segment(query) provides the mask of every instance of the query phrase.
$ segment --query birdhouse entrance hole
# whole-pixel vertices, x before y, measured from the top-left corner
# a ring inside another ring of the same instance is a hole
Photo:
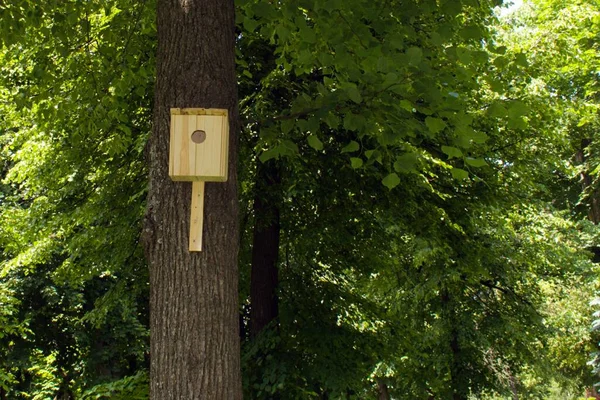
[[[196,130],[192,133],[191,138],[192,142],[199,144],[203,143],[206,139],[206,132],[202,130]]]

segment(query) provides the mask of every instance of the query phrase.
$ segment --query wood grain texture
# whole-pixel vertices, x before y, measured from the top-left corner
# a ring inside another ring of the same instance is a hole
[[[205,184],[202,180],[198,182],[193,182],[192,187],[191,212],[190,219],[189,249],[189,251],[202,251],[203,222],[204,214],[204,188]]]
[[[208,108],[171,108],[170,111],[171,115],[208,115],[223,116],[228,117],[228,109]]]
[[[148,146],[149,174],[149,189],[143,239],[150,270],[151,400],[194,400],[199,399],[222,400],[238,400],[242,398],[240,364],[238,309],[238,273],[237,269],[239,238],[237,186],[238,118],[234,49],[235,43],[234,0],[157,0],[157,29],[158,39],[153,129]],[[230,127],[228,177],[227,183],[205,183],[203,252],[188,252],[188,239],[190,223],[192,184],[188,182],[173,182],[169,177],[170,108],[227,108]]]
[[[195,108],[181,109],[175,108],[170,110],[171,117],[169,175],[173,181],[211,181],[222,182],[227,181],[229,136],[228,111],[223,109],[209,109]],[[194,143],[191,138],[192,133],[196,130],[206,131],[206,139],[201,143]]]

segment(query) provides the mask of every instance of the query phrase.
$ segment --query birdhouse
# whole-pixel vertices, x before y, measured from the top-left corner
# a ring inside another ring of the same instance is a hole
[[[170,142],[169,175],[173,181],[218,181],[223,182],[227,180],[228,166],[228,151],[229,137],[228,114],[227,109],[177,108],[171,109]]]
[[[202,245],[204,194],[204,183],[208,181],[225,182],[228,176],[228,156],[229,134],[228,113],[227,109],[173,108],[171,112],[170,132],[169,175],[173,181],[192,181],[192,192],[189,245],[189,251],[201,251]]]

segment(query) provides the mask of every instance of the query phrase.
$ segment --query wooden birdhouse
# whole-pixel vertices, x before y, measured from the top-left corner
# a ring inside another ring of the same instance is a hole
[[[216,181],[223,182],[227,180],[228,166],[228,151],[229,137],[228,114],[226,109],[178,108],[172,108],[171,113],[170,150],[169,175],[173,181]]]
[[[171,112],[170,133],[169,176],[174,181],[193,181],[192,194],[189,247],[189,251],[201,251],[202,247],[203,214],[204,200],[204,182],[209,181],[223,182],[227,180],[228,174],[228,156],[229,134],[228,113],[227,109],[178,108],[172,108]]]

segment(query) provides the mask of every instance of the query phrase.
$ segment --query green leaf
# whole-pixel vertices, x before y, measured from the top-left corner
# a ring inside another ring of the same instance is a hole
[[[515,63],[520,66],[525,68],[529,67],[527,56],[525,53],[518,53],[515,57]]]
[[[243,24],[245,29],[249,32],[252,32],[259,26],[259,22],[251,18],[244,18]]]
[[[307,138],[307,139],[309,146],[316,150],[322,150],[323,148],[323,144],[319,138],[315,135],[312,135]]]
[[[363,129],[366,123],[365,115],[360,114],[348,114],[344,116],[344,120],[343,125],[345,129],[353,131],[359,131]]]
[[[398,75],[395,73],[387,73],[385,77],[384,82],[383,84],[387,86],[388,85],[399,82],[398,81]]]
[[[326,124],[331,128],[333,129],[337,129],[340,123],[340,118],[336,115],[331,112],[329,112],[323,119]]]
[[[496,101],[490,105],[487,111],[487,112],[490,117],[497,118],[503,118],[507,116],[507,110],[503,103],[499,101]]]
[[[300,31],[300,34],[304,42],[312,44],[315,43],[317,38],[315,32],[311,28],[307,27],[303,27]]]
[[[436,134],[442,131],[446,126],[446,124],[442,119],[433,117],[427,117],[425,120],[425,124],[431,133]]]
[[[528,106],[524,103],[521,101],[515,100],[510,103],[508,111],[508,117],[511,119],[516,119],[526,115],[529,114],[530,110]]]
[[[417,65],[421,62],[422,56],[422,51],[420,48],[416,47],[412,47],[408,49],[407,48],[406,55],[408,59],[408,63],[411,65]]]
[[[408,172],[415,171],[417,162],[418,161],[417,154],[413,153],[406,153],[397,157],[397,158],[394,164],[394,170],[397,172]]]
[[[488,140],[488,135],[483,132],[474,130],[470,127],[459,129],[458,134],[460,139],[464,139],[469,145],[472,140],[473,143],[480,144],[484,143]]]
[[[286,27],[282,25],[278,25],[276,28],[276,33],[280,41],[285,41],[289,38],[290,34],[290,30]]]
[[[346,94],[348,95],[349,99],[358,104],[362,102],[362,97],[357,87],[355,86],[348,86],[346,89]]]
[[[351,141],[349,144],[342,148],[341,153],[350,153],[358,151],[360,149],[360,145],[355,141]]]
[[[437,46],[442,46],[444,42],[444,40],[440,34],[436,32],[432,32],[430,35],[430,42]]]
[[[499,56],[493,62],[496,67],[501,70],[508,65],[508,59],[504,56]]]
[[[414,107],[412,103],[409,101],[405,99],[404,99],[400,101],[400,107],[405,110],[411,112],[413,112]]]
[[[400,179],[396,173],[389,173],[382,181],[383,185],[390,189],[390,190],[397,186],[400,182]]]
[[[292,119],[285,119],[281,121],[281,127],[282,133],[287,134],[292,130],[295,124],[295,121]]]
[[[471,63],[472,58],[471,51],[467,49],[460,47],[458,48],[457,49],[457,56],[458,58],[462,63],[467,65]]]
[[[451,173],[454,179],[460,180],[464,180],[468,178],[469,175],[468,172],[463,169],[457,168],[453,168],[451,171]]]
[[[299,151],[297,144],[290,140],[285,139],[281,143],[281,148],[280,152],[281,154],[290,155],[294,155],[298,153]]]
[[[360,158],[359,158],[354,157],[350,158],[352,168],[356,169],[362,167],[363,163],[363,160]]]
[[[449,156],[449,159],[461,157],[463,155],[461,150],[455,147],[449,146],[442,146],[442,152]]]
[[[476,158],[466,157],[465,159],[465,163],[471,166],[476,167],[482,167],[488,165],[486,161],[482,158]]]
[[[501,47],[492,48],[492,52],[496,53],[497,54],[502,54],[500,55],[506,54],[507,48],[506,46],[499,46]]]
[[[365,151],[365,157],[366,155],[367,159],[372,160],[379,161],[377,162],[382,163],[382,155],[380,151],[378,150],[369,150]]]
[[[265,162],[269,160],[274,158],[278,158],[280,154],[279,148],[276,147],[265,151],[259,156],[259,160],[264,163]]]
[[[464,28],[463,29],[460,33],[463,38],[468,40],[469,39],[479,39],[482,37],[482,33],[479,27],[472,25]]]

